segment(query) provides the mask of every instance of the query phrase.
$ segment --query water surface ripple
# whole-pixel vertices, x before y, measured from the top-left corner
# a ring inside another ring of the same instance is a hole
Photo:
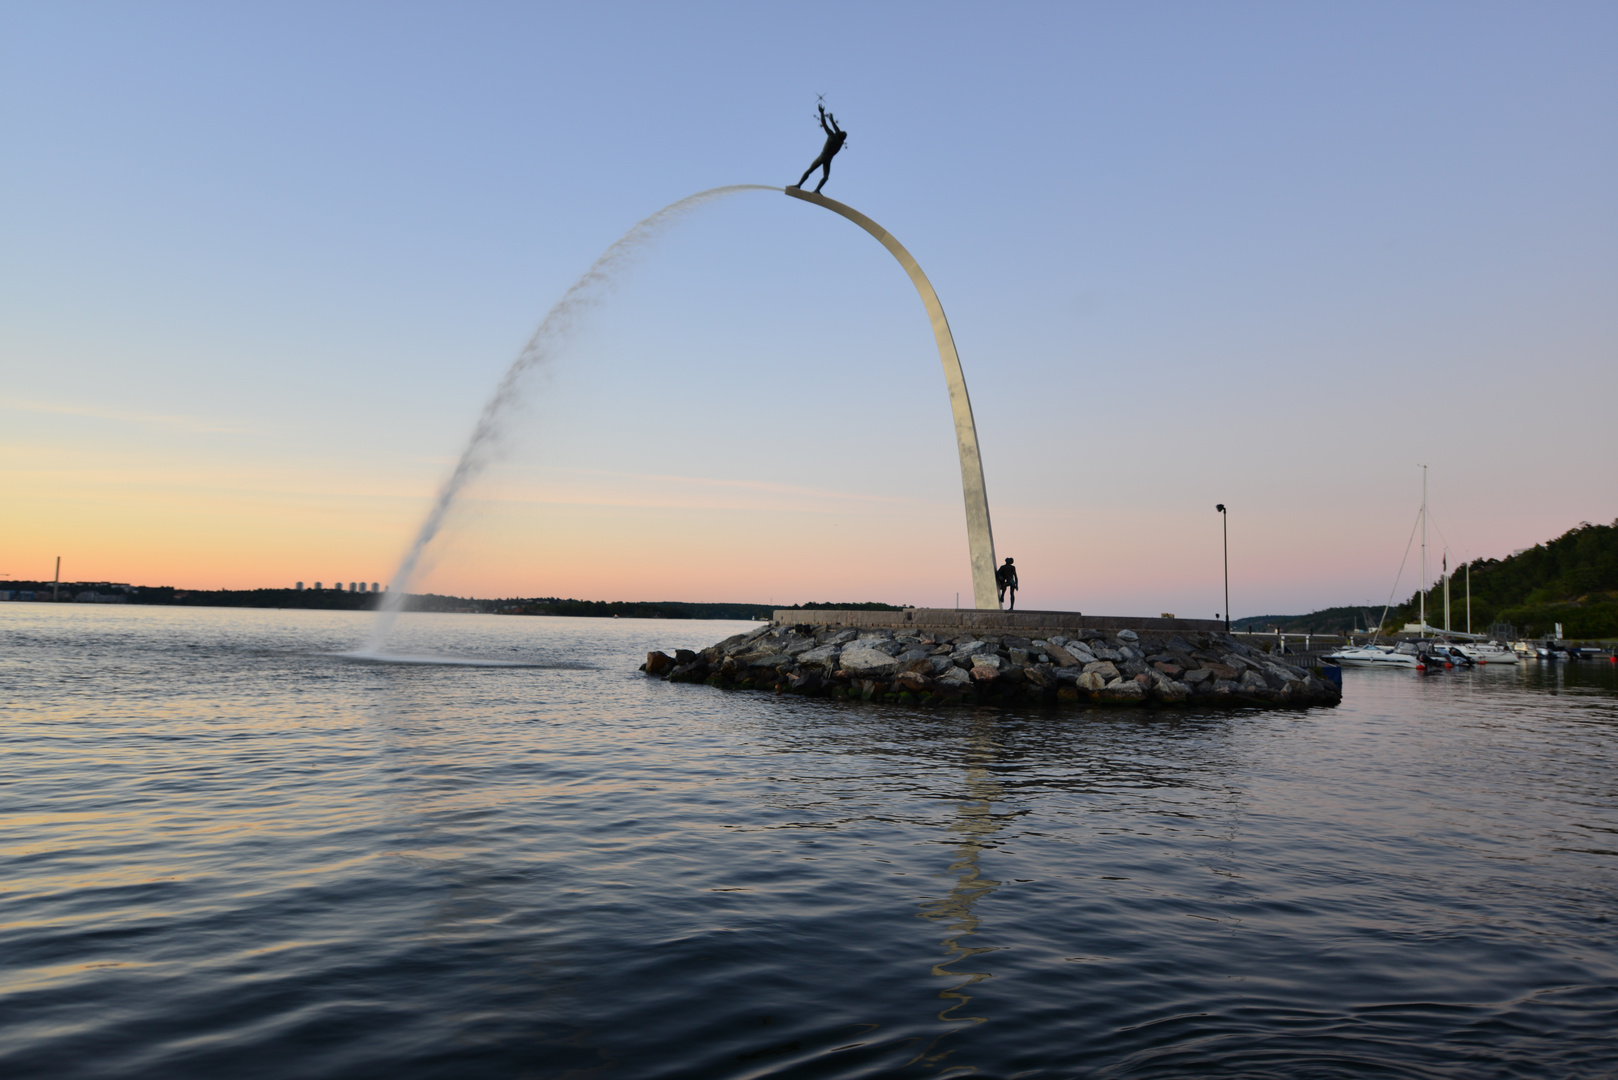
[[[731,631],[729,624],[441,615],[406,617],[393,642],[405,654],[502,662],[498,665],[384,663],[340,656],[366,637],[368,615],[341,613],[0,604],[0,1074],[9,1077],[1159,1077],[1612,1077],[1618,1032],[1618,675],[1605,663],[1467,673],[1347,672],[1343,707],[1305,712],[1196,714],[892,708],[670,686],[633,671],[648,648],[700,647]]]

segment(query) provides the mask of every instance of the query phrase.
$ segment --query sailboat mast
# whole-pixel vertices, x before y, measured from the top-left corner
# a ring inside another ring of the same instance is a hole
[[[1421,568],[1421,583],[1418,591],[1420,602],[1420,633],[1424,635],[1426,631],[1425,610],[1425,594],[1427,582],[1426,573],[1427,525],[1427,466],[1423,464],[1423,497],[1421,513],[1422,525]]]
[[[1468,561],[1465,567],[1466,616],[1466,629],[1468,634],[1471,634],[1470,617],[1470,562]]]
[[[1442,573],[1444,585],[1444,621],[1446,634],[1451,630],[1450,608],[1450,586],[1451,576],[1447,570],[1447,548],[1444,554],[1444,569]]]

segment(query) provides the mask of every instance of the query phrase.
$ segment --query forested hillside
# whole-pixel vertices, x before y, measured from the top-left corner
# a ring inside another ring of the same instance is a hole
[[[1235,630],[1263,632],[1278,630],[1289,634],[1306,633],[1340,634],[1346,632],[1358,632],[1374,626],[1377,618],[1382,612],[1382,604],[1327,608],[1304,615],[1270,615],[1245,617],[1232,621]]]
[[[1618,523],[1610,525],[1582,524],[1553,540],[1504,559],[1477,560],[1470,564],[1471,622],[1474,632],[1486,632],[1492,622],[1512,623],[1521,637],[1536,637],[1553,631],[1559,621],[1567,638],[1580,639],[1618,637]],[[1451,581],[1451,627],[1464,630],[1467,567],[1456,568]],[[1394,629],[1418,619],[1418,594],[1414,594],[1388,619]],[[1442,625],[1443,592],[1441,583],[1429,592],[1426,601],[1429,625]]]

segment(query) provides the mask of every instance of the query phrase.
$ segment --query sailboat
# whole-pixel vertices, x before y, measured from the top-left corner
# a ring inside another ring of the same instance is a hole
[[[1450,576],[1447,567],[1447,550],[1443,556],[1442,571],[1445,599],[1444,630],[1429,626],[1426,620],[1425,600],[1427,577],[1427,466],[1423,465],[1422,502],[1419,517],[1422,538],[1420,559],[1422,584],[1418,591],[1419,623],[1406,625],[1405,631],[1423,635],[1416,640],[1390,644],[1378,644],[1376,638],[1380,633],[1403,569],[1403,562],[1373,639],[1365,645],[1346,647],[1324,656],[1323,660],[1341,665],[1364,667],[1402,667],[1425,671],[1433,667],[1449,668],[1483,662],[1514,663],[1516,655],[1492,642],[1487,645],[1465,645],[1449,639],[1458,638],[1480,643],[1484,636],[1450,630],[1449,603]],[[1467,579],[1468,626],[1470,619],[1469,569]]]

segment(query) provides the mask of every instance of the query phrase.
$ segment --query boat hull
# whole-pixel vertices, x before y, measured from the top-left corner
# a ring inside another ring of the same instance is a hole
[[[1322,658],[1341,666],[1381,668],[1398,668],[1415,669],[1420,662],[1415,655],[1393,652],[1388,652],[1378,649],[1344,650],[1328,655]]]
[[[1511,649],[1500,647],[1462,645],[1453,647],[1479,665],[1500,664],[1516,665],[1519,661],[1517,654]]]

